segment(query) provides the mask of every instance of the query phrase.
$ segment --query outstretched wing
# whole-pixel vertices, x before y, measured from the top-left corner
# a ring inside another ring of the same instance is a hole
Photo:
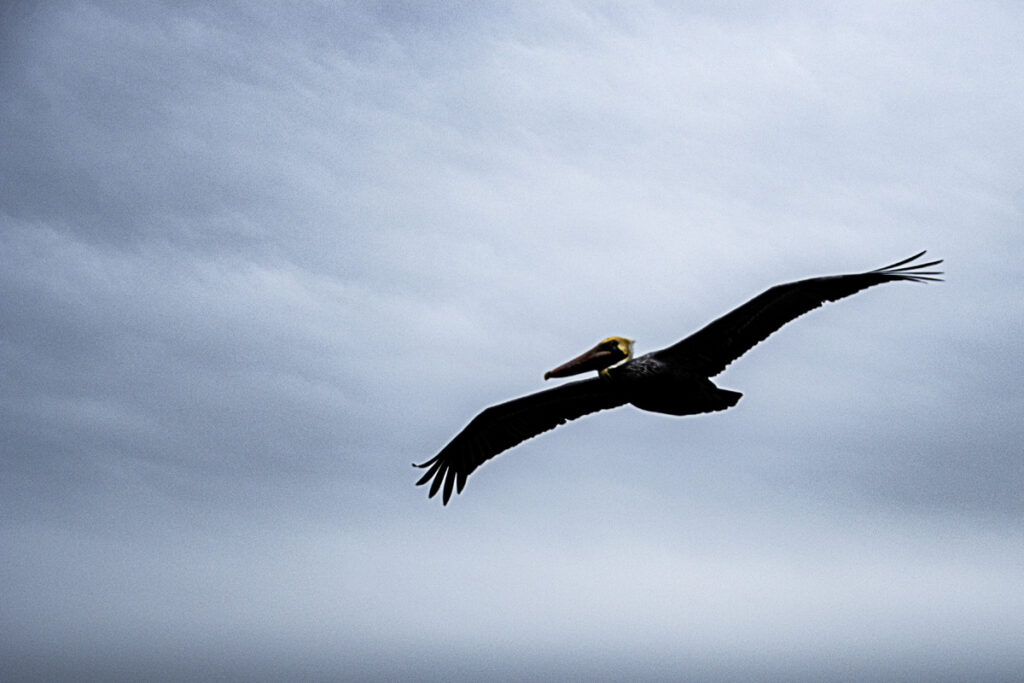
[[[925,269],[941,264],[942,260],[919,263],[913,263],[927,252],[922,251],[916,255],[885,267],[862,273],[813,278],[779,285],[773,287],[674,345],[656,352],[655,356],[661,360],[682,365],[709,377],[719,374],[732,362],[787,323],[829,301],[835,301],[852,295],[866,288],[887,282],[900,281],[924,282],[941,280],[941,272]]]
[[[428,469],[416,485],[422,485],[432,480],[428,497],[433,497],[444,483],[443,504],[448,504],[454,486],[459,494],[463,489],[467,476],[480,465],[502,452],[530,438],[566,422],[590,413],[623,405],[627,401],[615,382],[600,378],[594,378],[570,383],[489,407],[479,414],[432,459],[414,466]]]

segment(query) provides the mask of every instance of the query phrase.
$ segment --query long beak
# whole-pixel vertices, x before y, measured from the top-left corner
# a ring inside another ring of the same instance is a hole
[[[544,379],[564,377],[582,373],[593,370],[598,371],[611,365],[623,358],[621,353],[611,351],[599,344],[592,349],[544,374]]]

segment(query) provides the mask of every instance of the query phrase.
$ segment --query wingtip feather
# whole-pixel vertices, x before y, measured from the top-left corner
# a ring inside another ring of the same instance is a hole
[[[454,469],[449,467],[445,479],[443,497],[443,504],[446,506],[452,495],[453,486],[455,482],[456,476]]]
[[[919,258],[925,254],[928,250],[924,250],[910,257],[889,265],[877,269],[871,272],[879,272],[892,270],[911,262]]]
[[[416,485],[419,486],[424,484],[432,478],[440,467],[440,462],[434,464],[417,482]]]
[[[441,468],[437,473],[432,482],[431,485],[428,497],[432,498],[436,495],[441,486],[443,482],[445,473],[446,473],[444,468]]]
[[[928,252],[924,250],[910,257],[897,262],[868,272],[875,274],[890,276],[895,279],[917,282],[943,281],[938,275],[943,275],[943,271],[935,271],[923,270],[943,263],[943,258],[920,263],[912,263]]]

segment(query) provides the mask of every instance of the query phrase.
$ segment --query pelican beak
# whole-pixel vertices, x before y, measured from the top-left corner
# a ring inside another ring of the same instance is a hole
[[[625,357],[616,344],[609,344],[607,339],[579,356],[567,362],[544,374],[544,379],[565,377],[591,371],[599,371],[612,365],[621,360]]]

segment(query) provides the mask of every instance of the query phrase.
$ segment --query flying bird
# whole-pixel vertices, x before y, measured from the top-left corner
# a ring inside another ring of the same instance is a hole
[[[743,394],[716,386],[711,380],[731,363],[787,323],[827,302],[848,297],[866,288],[889,282],[903,281],[916,282],[941,281],[942,271],[927,270],[943,261],[917,262],[926,251],[885,267],[861,273],[819,277],[776,285],[672,346],[634,358],[631,338],[611,336],[582,354],[544,374],[545,380],[596,371],[597,375],[489,407],[480,413],[433,458],[413,466],[427,469],[416,485],[430,484],[429,497],[434,497],[443,486],[443,502],[446,506],[454,490],[461,494],[469,475],[488,460],[530,438],[584,415],[629,404],[643,410],[679,416],[726,410],[735,405]]]

